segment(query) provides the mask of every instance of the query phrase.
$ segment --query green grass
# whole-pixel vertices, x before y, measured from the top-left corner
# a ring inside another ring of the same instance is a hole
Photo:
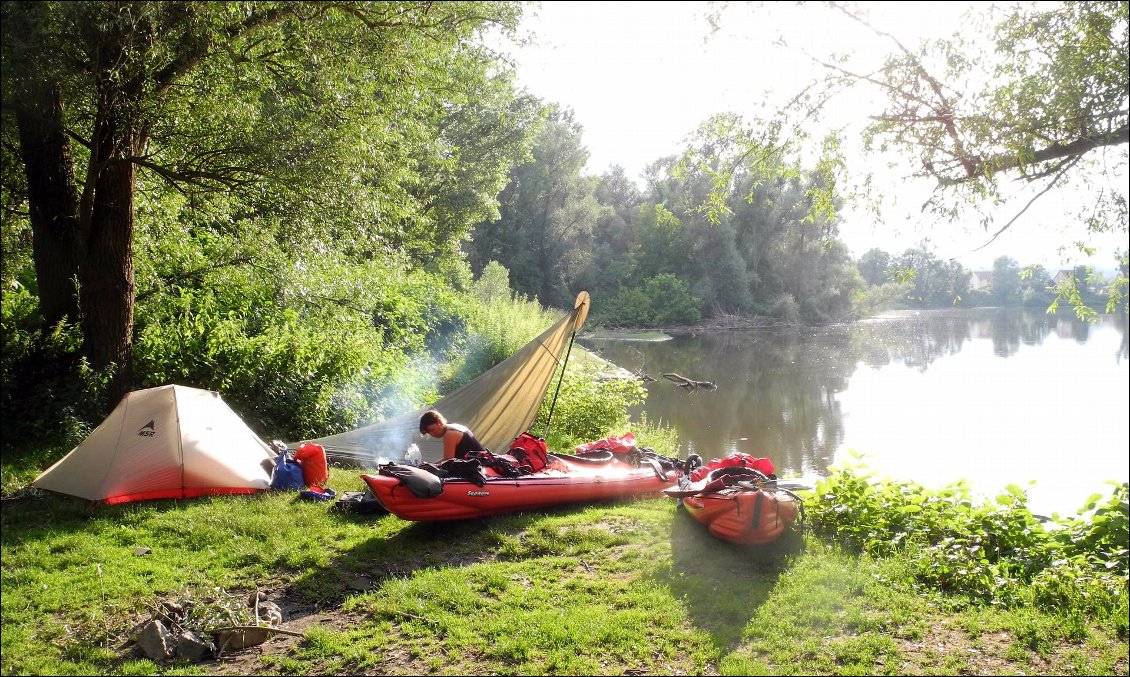
[[[739,548],[712,538],[667,498],[571,507],[454,523],[408,523],[391,516],[347,516],[291,494],[271,494],[91,507],[84,501],[57,496],[4,501],[2,513],[2,661],[4,674],[348,674],[807,674],[1127,674],[1127,643],[1106,625],[1071,614],[1032,607],[1009,609],[921,589],[906,561],[854,554],[830,540],[792,532],[766,548]],[[215,623],[240,615],[240,601],[258,587],[305,615],[304,638],[231,653],[215,663],[155,662],[130,654],[130,630],[165,600],[196,603],[197,618]],[[328,484],[340,492],[361,489],[357,471],[334,468]]]

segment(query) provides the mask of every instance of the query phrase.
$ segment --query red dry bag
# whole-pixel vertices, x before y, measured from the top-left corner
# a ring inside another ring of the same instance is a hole
[[[525,431],[517,436],[511,444],[508,453],[516,459],[520,466],[528,466],[528,472],[536,473],[548,466],[548,451],[546,442],[541,438],[536,437]]]
[[[296,461],[301,465],[305,484],[309,486],[324,484],[328,478],[328,465],[325,450],[321,445],[310,443],[305,443],[298,448],[294,455]]]

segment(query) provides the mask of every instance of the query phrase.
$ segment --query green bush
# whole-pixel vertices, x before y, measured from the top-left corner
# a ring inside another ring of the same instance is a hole
[[[801,320],[801,310],[799,305],[791,294],[787,293],[782,293],[773,300],[770,312],[771,315],[791,324],[799,324]]]
[[[687,284],[673,274],[661,274],[646,280],[644,284],[644,292],[650,301],[653,322],[659,325],[692,323],[701,320],[701,302],[692,295]]]
[[[601,321],[611,325],[649,327],[693,323],[701,320],[701,301],[693,295],[685,282],[673,274],[661,274],[644,280],[642,288],[622,287],[609,304],[610,310],[603,312],[600,317]]]
[[[6,463],[28,450],[40,450],[44,447],[66,447],[76,445],[106,414],[104,399],[109,376],[91,371],[81,352],[82,335],[79,327],[64,322],[52,327],[41,326],[37,299],[23,286],[4,292],[0,301],[0,324],[3,328],[0,356],[0,403],[4,417],[3,453]]]
[[[153,294],[139,309],[134,369],[139,388],[175,383],[217,390],[259,434],[293,440],[351,429],[406,406],[418,406],[438,389],[452,336],[462,333],[465,308],[458,296],[434,277],[422,272],[406,273],[389,264],[370,263],[356,266],[320,267],[267,276],[256,270],[223,271],[222,280],[207,278],[192,288],[174,288]]]
[[[1084,508],[1095,513],[1088,519],[1065,519],[1050,529],[1027,509],[1025,492],[1012,485],[993,502],[974,503],[964,482],[935,491],[907,482],[875,482],[869,474],[842,467],[817,484],[815,499],[808,503],[809,524],[815,532],[863,552],[882,557],[897,555],[908,559],[917,580],[930,588],[1012,606],[1040,604],[1065,610],[1077,609],[1109,618],[1124,635],[1127,588],[1127,484],[1120,485],[1106,502],[1094,496]]]
[[[343,324],[327,325],[303,321],[295,311],[269,306],[233,308],[208,290],[186,291],[160,308],[150,308],[135,344],[136,366],[139,388],[175,383],[219,391],[250,426],[262,434],[290,439],[342,429],[356,421],[368,404],[357,392],[349,393],[344,386],[355,381],[380,353],[380,337]]]
[[[510,356],[562,318],[560,311],[544,310],[538,302],[522,298],[510,298],[509,293],[498,295],[497,286],[491,300],[485,302],[473,301],[468,304],[466,332],[461,356],[457,361],[457,369],[447,388],[453,389],[466,383]],[[479,292],[473,292],[476,298]]]
[[[611,433],[623,433],[629,429],[628,408],[643,403],[647,393],[639,381],[632,379],[600,379],[593,368],[567,369],[554,405],[554,399],[560,371],[554,377],[534,424],[534,433],[543,436],[549,422],[547,441],[551,449],[570,450],[578,444],[603,438]],[[552,405],[552,420],[548,419]]]

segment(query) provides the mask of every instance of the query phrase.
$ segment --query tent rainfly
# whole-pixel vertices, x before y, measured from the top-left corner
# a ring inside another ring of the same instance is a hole
[[[112,504],[149,499],[186,498],[204,495],[253,493],[268,488],[270,481],[269,461],[274,455],[271,450],[215,392],[176,385],[168,385],[128,393],[109,416],[77,447],[34,480],[34,487]]]

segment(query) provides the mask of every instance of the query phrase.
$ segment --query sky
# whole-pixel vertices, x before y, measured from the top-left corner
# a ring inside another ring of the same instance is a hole
[[[521,27],[535,42],[503,47],[514,57],[520,84],[540,98],[572,108],[590,155],[587,171],[598,175],[617,163],[637,181],[648,163],[683,150],[685,138],[714,113],[733,112],[750,115],[761,107],[783,104],[822,71],[807,54],[851,53],[860,69],[879,64],[890,47],[858,24],[818,6],[799,8],[792,3],[769,3],[755,12],[743,3],[730,3],[718,31],[713,33],[705,15],[714,8],[707,2],[581,2],[547,1],[528,13]],[[1125,233],[1091,243],[1104,248],[1099,258],[1083,259],[1071,252],[1059,254],[1056,249],[1084,236],[1067,215],[1072,207],[1044,198],[990,245],[974,252],[991,238],[979,224],[941,224],[919,210],[932,186],[907,182],[901,175],[892,174],[879,159],[858,152],[852,166],[873,168],[884,185],[879,189],[886,203],[881,217],[851,206],[842,213],[841,236],[856,257],[875,246],[896,255],[928,237],[938,256],[955,259],[971,270],[989,269],[997,256],[1010,255],[1022,265],[1038,262],[1053,271],[1081,262],[1112,269],[1111,249],[1126,246]],[[926,37],[951,35],[965,10],[987,3],[939,2],[868,2],[872,23],[911,47]],[[840,101],[828,113],[833,122],[862,119],[867,101],[858,96]],[[1017,203],[996,215],[1001,225],[1022,209]],[[1126,177],[1119,178],[1125,192]]]

